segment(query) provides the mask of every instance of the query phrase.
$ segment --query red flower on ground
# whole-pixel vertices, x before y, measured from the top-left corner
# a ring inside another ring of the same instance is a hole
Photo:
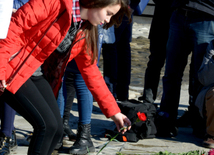
[[[142,113],[138,112],[137,114],[139,119],[142,121],[146,121],[147,117],[146,117],[145,113]]]
[[[126,142],[127,142],[127,138],[124,136],[122,136],[123,141]]]
[[[214,155],[214,149],[211,149],[208,153],[208,155]]]

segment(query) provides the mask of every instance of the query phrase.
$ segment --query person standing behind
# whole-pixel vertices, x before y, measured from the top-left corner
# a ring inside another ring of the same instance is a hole
[[[187,64],[189,54],[192,52],[191,65],[190,63],[189,86],[189,105],[188,109],[190,113],[191,119],[191,125],[193,129],[193,134],[201,138],[204,134],[205,124],[198,112],[198,110],[195,105],[196,98],[202,87],[202,86],[198,80],[197,72],[202,62],[207,46],[214,38],[214,1],[206,0],[174,0],[172,6],[175,10],[172,15],[170,21],[170,27],[168,40],[167,44],[166,63],[165,71],[163,79],[163,93],[160,105],[160,110],[169,114],[168,121],[168,126],[162,126],[162,129],[158,131],[160,135],[170,136],[176,136],[176,134],[169,134],[175,130],[178,111],[179,102],[180,98],[180,92],[182,79],[185,68]]]
[[[204,138],[204,140],[202,144],[205,147],[209,148],[214,149],[214,116],[213,118],[214,114],[214,40],[212,40],[208,47],[202,63],[200,68],[198,72],[198,76],[199,80],[204,87],[201,90],[197,97],[195,104],[199,109],[199,111],[201,115],[206,121],[206,135],[202,138]]]
[[[35,154],[50,155],[63,134],[62,121],[56,99],[59,90],[66,65],[74,58],[87,86],[95,98],[106,117],[112,119],[116,124],[118,131],[125,126],[130,126],[131,122],[126,116],[122,114],[115,100],[109,91],[98,68],[96,63],[97,55],[97,30],[96,25],[104,23],[107,28],[114,24],[120,24],[120,19],[125,13],[130,19],[130,11],[127,0],[123,0],[119,1],[115,0],[111,1],[89,0],[45,0],[30,0],[17,11],[12,17],[7,38],[0,41],[0,79],[2,95],[1,94],[0,99],[6,102],[29,122],[33,126],[34,130],[28,151],[28,155]],[[78,29],[72,44],[66,47],[61,46],[65,41],[69,41],[69,30],[74,27]],[[19,71],[12,80],[9,85],[7,80],[11,79],[11,74],[15,71]],[[27,61],[24,61],[36,45],[38,45]],[[17,70],[17,66],[23,62],[22,70]],[[83,21],[79,27],[75,27],[76,22],[80,24],[81,20]],[[122,131],[122,133],[127,132],[127,128]],[[17,53],[22,48],[26,49]]]
[[[95,150],[93,143],[91,140],[90,136],[91,132],[91,117],[93,106],[93,97],[91,93],[88,89],[84,81],[75,61],[76,60],[71,60],[73,61],[69,62],[66,68],[61,88],[58,95],[57,102],[59,107],[62,107],[60,112],[63,118],[63,124],[64,134],[63,139],[67,139],[71,141],[75,141],[74,145],[69,149],[69,153],[76,154],[86,154],[89,149],[90,152],[94,152]],[[77,99],[78,107],[79,121],[78,119],[77,137],[71,129],[69,124],[70,112],[73,102],[75,96],[76,94]],[[106,35],[113,27],[108,28],[107,30],[103,29],[101,25],[98,25],[98,51],[97,66],[98,64],[103,40],[103,36],[105,36],[104,40],[109,39]]]
[[[75,141],[74,145],[69,149],[69,153],[76,154],[86,154],[89,149],[90,152],[94,152],[95,150],[93,143],[91,140],[90,136],[91,132],[91,117],[93,106],[93,97],[91,93],[88,89],[84,81],[75,61],[76,60],[72,60],[72,61],[68,63],[63,80],[61,88],[62,92],[58,95],[57,101],[58,105],[63,105],[64,109],[63,107],[64,112],[62,112],[63,122],[64,135],[63,139],[68,139],[72,141]],[[78,121],[77,136],[74,134],[69,125],[70,111],[73,104],[73,101],[76,94],[77,99],[78,107],[79,120]],[[98,27],[98,53],[97,64],[98,64],[101,51],[101,48],[103,40],[103,33],[109,30],[111,27],[106,30],[102,28],[99,24]],[[61,102],[58,101],[63,101]]]
[[[77,99],[78,109],[79,119],[78,121],[77,136],[73,145],[69,150],[69,153],[74,154],[85,154],[89,151],[92,152],[96,151],[92,141],[91,140],[91,117],[93,106],[93,97],[91,93],[88,89],[82,76],[77,67],[75,60],[71,60],[73,61],[69,62],[65,72],[63,84],[64,86],[63,92],[67,94],[64,97],[66,102],[65,103],[65,108],[63,118],[63,123],[64,131],[68,131],[67,132],[69,139],[74,139],[74,134],[69,134],[68,130],[69,131],[71,131],[69,124],[70,110],[72,106],[75,95],[76,93]]]
[[[63,119],[63,124],[64,134],[63,139],[68,139],[66,140],[74,141],[76,140],[76,136],[69,126],[70,111],[73,104],[73,102],[75,95],[77,96],[78,104],[79,115],[81,115],[80,119],[79,117],[79,122],[83,124],[90,124],[91,120],[91,115],[93,103],[93,97],[92,95],[85,84],[85,83],[76,64],[75,60],[71,60],[73,61],[69,62],[66,68],[64,77],[63,78],[62,86],[61,87],[58,94],[57,101],[60,111],[61,116]],[[98,26],[98,54],[97,63],[98,65],[103,39],[103,33],[107,31],[111,28],[106,29],[108,30],[103,29],[99,24]],[[86,115],[84,114],[87,113]]]
[[[103,43],[102,47],[103,61],[103,72],[105,81],[109,89],[115,98],[121,101],[128,100],[129,94],[129,89],[131,74],[131,49],[130,44],[132,37],[132,26],[133,22],[129,23],[128,18],[124,16],[121,24],[118,28],[114,27],[115,43]],[[105,39],[105,34],[104,37]]]
[[[150,53],[149,60],[147,64],[147,67],[145,72],[144,85],[143,95],[138,98],[138,99],[144,101],[142,102],[152,103],[156,100],[158,87],[160,79],[161,70],[163,67],[165,62],[166,56],[166,46],[168,38],[169,27],[169,23],[171,15],[173,11],[171,7],[172,1],[174,0],[162,0],[164,1],[157,0],[153,0],[155,4],[154,14],[152,19],[149,36],[150,44]]]

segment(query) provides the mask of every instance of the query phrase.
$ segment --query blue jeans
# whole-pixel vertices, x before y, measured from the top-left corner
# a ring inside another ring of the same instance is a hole
[[[98,48],[98,52],[97,65],[99,65],[99,61],[101,52],[102,45],[104,37],[104,28],[103,30],[102,26],[98,25],[98,44],[97,42]]]
[[[91,93],[88,89],[83,79],[81,74],[76,71],[74,72],[70,71],[66,71],[64,76],[63,81],[61,93],[59,91],[59,95],[57,101],[64,101],[64,103],[62,103],[64,107],[64,110],[62,115],[64,119],[68,119],[69,121],[70,110],[72,106],[74,97],[75,97],[75,91],[78,103],[79,121],[80,123],[85,124],[89,124],[91,121],[91,116],[93,104],[93,97]],[[59,105],[59,107],[62,107],[62,105]]]
[[[59,91],[57,100],[58,106],[60,110],[60,114],[62,118],[69,120],[70,114],[70,110],[72,106],[73,102],[76,92],[77,91],[84,96],[82,97],[78,97],[76,98],[80,98],[81,101],[78,101],[78,105],[85,104],[87,100],[88,100],[89,105],[93,106],[93,97],[92,95],[85,84],[84,80],[83,80],[76,64],[75,60],[73,60],[67,64],[70,71],[66,71],[64,76],[62,85]],[[103,30],[99,25],[98,30],[98,57],[97,64],[98,66],[100,56],[103,39]],[[81,113],[81,117],[82,119],[83,116],[83,120],[81,119],[80,118],[80,122],[84,124],[88,124],[88,121],[90,124],[91,118],[91,114],[82,115],[83,114],[85,113],[84,108],[79,107],[80,110],[79,112]],[[84,87],[80,88],[79,88],[78,84],[79,84]],[[87,95],[85,94],[88,94],[88,99],[83,99],[83,98],[87,98]],[[92,108],[90,108],[89,109],[92,113]],[[82,111],[83,111],[83,113],[81,112],[80,111]]]
[[[7,103],[3,102],[1,102],[0,105],[0,111],[1,127],[1,132],[3,132],[7,137],[11,137],[12,133],[12,130],[14,130],[14,120],[16,112],[13,108],[10,107]]]
[[[86,85],[84,80],[83,79],[81,74],[75,74],[75,81],[74,85],[76,90],[76,94],[78,102],[79,121],[79,122],[83,124],[87,124],[91,123],[91,116],[93,105],[93,97],[91,93],[88,89]]]
[[[201,85],[198,80],[197,72],[202,62],[204,54],[205,54],[207,46],[214,38],[214,17],[206,15],[203,16],[187,17],[175,10],[172,15],[170,22],[169,39],[168,37],[167,47],[166,62],[165,73],[163,79],[163,93],[160,106],[161,110],[169,113],[170,118],[174,121],[177,117],[177,112],[179,104],[181,84],[184,70],[187,64],[188,60],[188,56],[192,51],[192,57],[191,59],[189,79],[190,80],[189,87],[189,94],[191,98],[190,102],[190,106],[194,106],[194,102],[202,86]]]
[[[65,98],[68,98],[66,97],[62,97],[67,95],[63,94],[63,83],[59,91],[58,95],[57,102],[60,112],[61,117],[62,119],[64,114],[64,110],[65,108],[64,109],[65,103]]]
[[[127,18],[125,16],[121,24],[118,28],[115,28],[115,35],[116,39],[115,43],[111,44],[103,44],[103,50],[104,70],[103,68],[104,74],[104,78],[107,85],[113,96],[119,100],[124,100],[128,99],[129,93],[128,95],[130,82],[131,74],[131,51],[130,44],[132,37],[132,23],[130,24],[128,23]]]

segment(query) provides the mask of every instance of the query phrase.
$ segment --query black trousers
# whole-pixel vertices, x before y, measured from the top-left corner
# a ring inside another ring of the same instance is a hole
[[[28,155],[35,155],[39,154],[42,155],[50,155],[53,151],[57,143],[62,136],[63,132],[62,120],[60,115],[59,110],[55,97],[51,88],[49,84],[43,76],[33,76],[25,82],[16,93],[15,95],[6,90],[0,98],[0,99],[5,101],[7,103],[15,110],[21,115],[32,125],[34,130],[33,132],[33,136],[30,143],[28,151]]]
[[[144,84],[144,90],[142,99],[146,102],[152,103],[156,100],[158,89],[161,74],[161,70],[163,67],[165,63],[166,55],[166,46],[168,38],[169,28],[169,23],[172,12],[171,8],[170,10],[170,4],[169,6],[161,5],[157,4],[159,5],[155,5],[155,9],[154,14],[151,25],[149,37],[150,41],[150,54],[149,59],[145,73]]]
[[[70,118],[70,111],[72,107],[74,98],[75,98],[76,92],[74,85],[75,79],[75,74],[69,71],[66,71],[64,77],[65,86],[66,88],[65,87],[66,91],[66,104],[65,106],[63,118],[69,120]]]

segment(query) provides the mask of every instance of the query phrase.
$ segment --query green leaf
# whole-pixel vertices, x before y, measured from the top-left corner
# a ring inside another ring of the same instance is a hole
[[[116,139],[111,140],[113,141],[120,142]]]
[[[112,138],[110,134],[105,134],[106,137],[108,137]]]

